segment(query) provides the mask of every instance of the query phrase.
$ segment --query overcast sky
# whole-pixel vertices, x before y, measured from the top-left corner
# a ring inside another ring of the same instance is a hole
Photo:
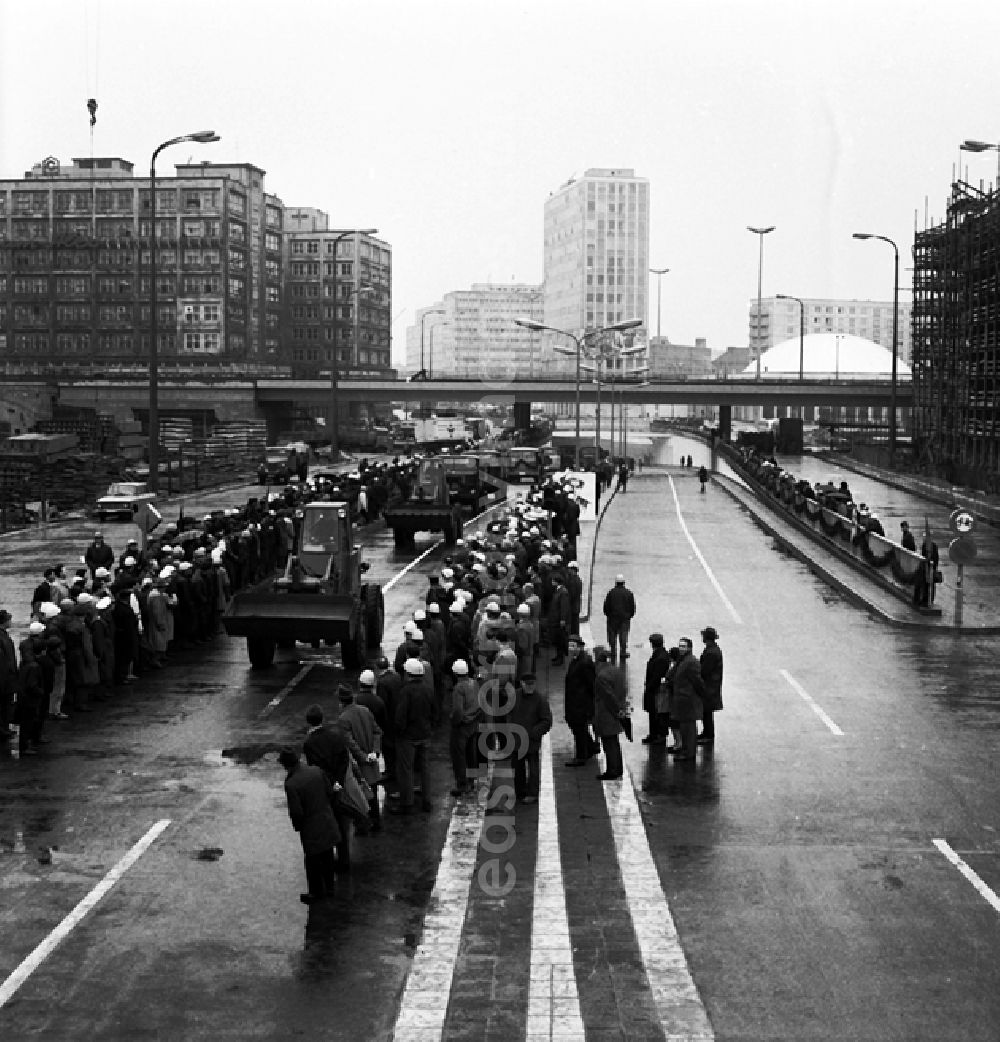
[[[144,173],[152,150],[165,139],[207,127],[222,135],[217,145],[179,145],[160,157],[158,173],[184,161],[252,162],[266,171],[265,187],[289,205],[319,206],[337,227],[374,226],[393,249],[393,355],[400,362],[414,310],[475,282],[541,282],[543,205],[550,192],[589,167],[630,167],[651,182],[650,262],[672,270],[663,279],[662,332],[678,343],[705,337],[713,351],[747,343],[747,310],[757,288],[758,242],[746,225],[776,225],[765,241],[764,294],[892,299],[892,249],[881,243],[852,241],[852,231],[869,231],[895,239],[901,249],[901,285],[909,286],[913,229],[940,219],[959,162],[973,184],[996,179],[996,155],[959,153],[963,138],[1000,139],[997,76],[1000,5],[982,0],[953,4],[915,0],[604,0],[280,0],[171,0],[0,0],[0,176],[17,177],[48,154],[67,162],[91,152],[87,97],[99,100],[93,154],[129,158]],[[656,332],[656,279],[650,282],[649,330]]]

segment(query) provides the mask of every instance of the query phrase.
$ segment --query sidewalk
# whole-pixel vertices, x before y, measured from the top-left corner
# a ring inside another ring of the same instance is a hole
[[[1000,600],[994,588],[1000,583],[1000,574],[994,574],[992,546],[984,546],[986,560],[976,566],[976,576],[966,575],[961,628],[956,625],[956,569],[951,565],[946,571],[946,582],[938,587],[935,607],[941,610],[941,616],[923,616],[894,594],[883,588],[873,574],[870,578],[858,567],[842,559],[803,532],[769,504],[740,483],[713,472],[713,484],[723,490],[765,531],[776,539],[784,549],[854,604],[890,625],[924,631],[1000,634]],[[597,522],[583,522],[577,546],[583,590],[581,621],[590,620],[592,612],[592,577],[594,557],[601,534],[601,517],[616,494],[611,490],[603,496]],[[980,542],[1000,545],[1000,534],[987,528]],[[875,480],[883,480],[873,467],[865,474]],[[942,558],[947,559],[947,543],[941,546]],[[915,489],[904,489],[917,497],[923,495]],[[688,473],[678,468],[679,475]]]
[[[766,501],[760,499],[744,485],[718,474],[712,474],[713,484],[723,490],[787,551],[853,603],[891,625],[927,631],[956,631],[956,592],[953,586],[943,584],[938,587],[935,607],[942,609],[940,617],[922,616],[886,589],[873,577],[869,578],[860,568],[840,558],[801,530]],[[961,631],[1000,635],[1000,606],[995,599],[971,595],[967,589],[964,599]],[[945,545],[941,553],[948,554]]]
[[[968,509],[979,519],[995,526],[1000,526],[1000,495],[994,495],[953,486],[941,479],[926,478],[881,468],[834,453],[823,453],[817,455],[843,468],[874,479],[895,488],[943,505]]]

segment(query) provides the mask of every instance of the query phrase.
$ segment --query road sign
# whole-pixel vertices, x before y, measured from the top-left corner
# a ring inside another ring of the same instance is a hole
[[[968,510],[960,508],[952,512],[949,519],[949,525],[952,531],[960,536],[970,534],[975,530],[976,524],[975,516]]]
[[[952,561],[959,565],[969,564],[977,557],[977,548],[973,539],[967,536],[960,536],[949,543],[949,556]]]

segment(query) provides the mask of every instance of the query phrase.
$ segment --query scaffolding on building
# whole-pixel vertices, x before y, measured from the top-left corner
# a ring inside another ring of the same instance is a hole
[[[995,188],[985,191],[958,180],[953,183],[945,221],[915,234],[912,326],[915,442],[918,463],[955,483],[995,491],[1000,485],[1000,194]]]

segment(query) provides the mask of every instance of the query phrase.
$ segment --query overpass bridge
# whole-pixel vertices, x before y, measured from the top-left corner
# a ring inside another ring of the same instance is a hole
[[[722,418],[734,407],[888,407],[892,398],[889,378],[863,379],[765,378],[758,379],[693,379],[653,380],[647,384],[602,382],[600,393],[606,403],[612,387],[631,405],[683,405],[720,407]],[[303,411],[318,415],[329,413],[332,394],[330,379],[259,378],[238,380],[230,376],[160,377],[159,403],[162,414],[212,413],[218,420],[265,419],[272,434],[291,426],[291,417]],[[448,378],[409,382],[396,379],[341,379],[336,390],[338,407],[351,414],[351,405],[396,403],[410,407],[438,402],[508,404],[575,403],[577,390],[574,379],[504,379],[499,376],[468,379]],[[144,417],[148,408],[148,380],[139,374],[127,377],[60,379],[55,400],[61,405],[92,408],[121,418]],[[912,382],[899,381],[896,392],[897,407],[902,410],[913,406]],[[582,404],[594,404],[599,388],[588,379],[578,387]],[[53,385],[36,379],[52,391]]]

